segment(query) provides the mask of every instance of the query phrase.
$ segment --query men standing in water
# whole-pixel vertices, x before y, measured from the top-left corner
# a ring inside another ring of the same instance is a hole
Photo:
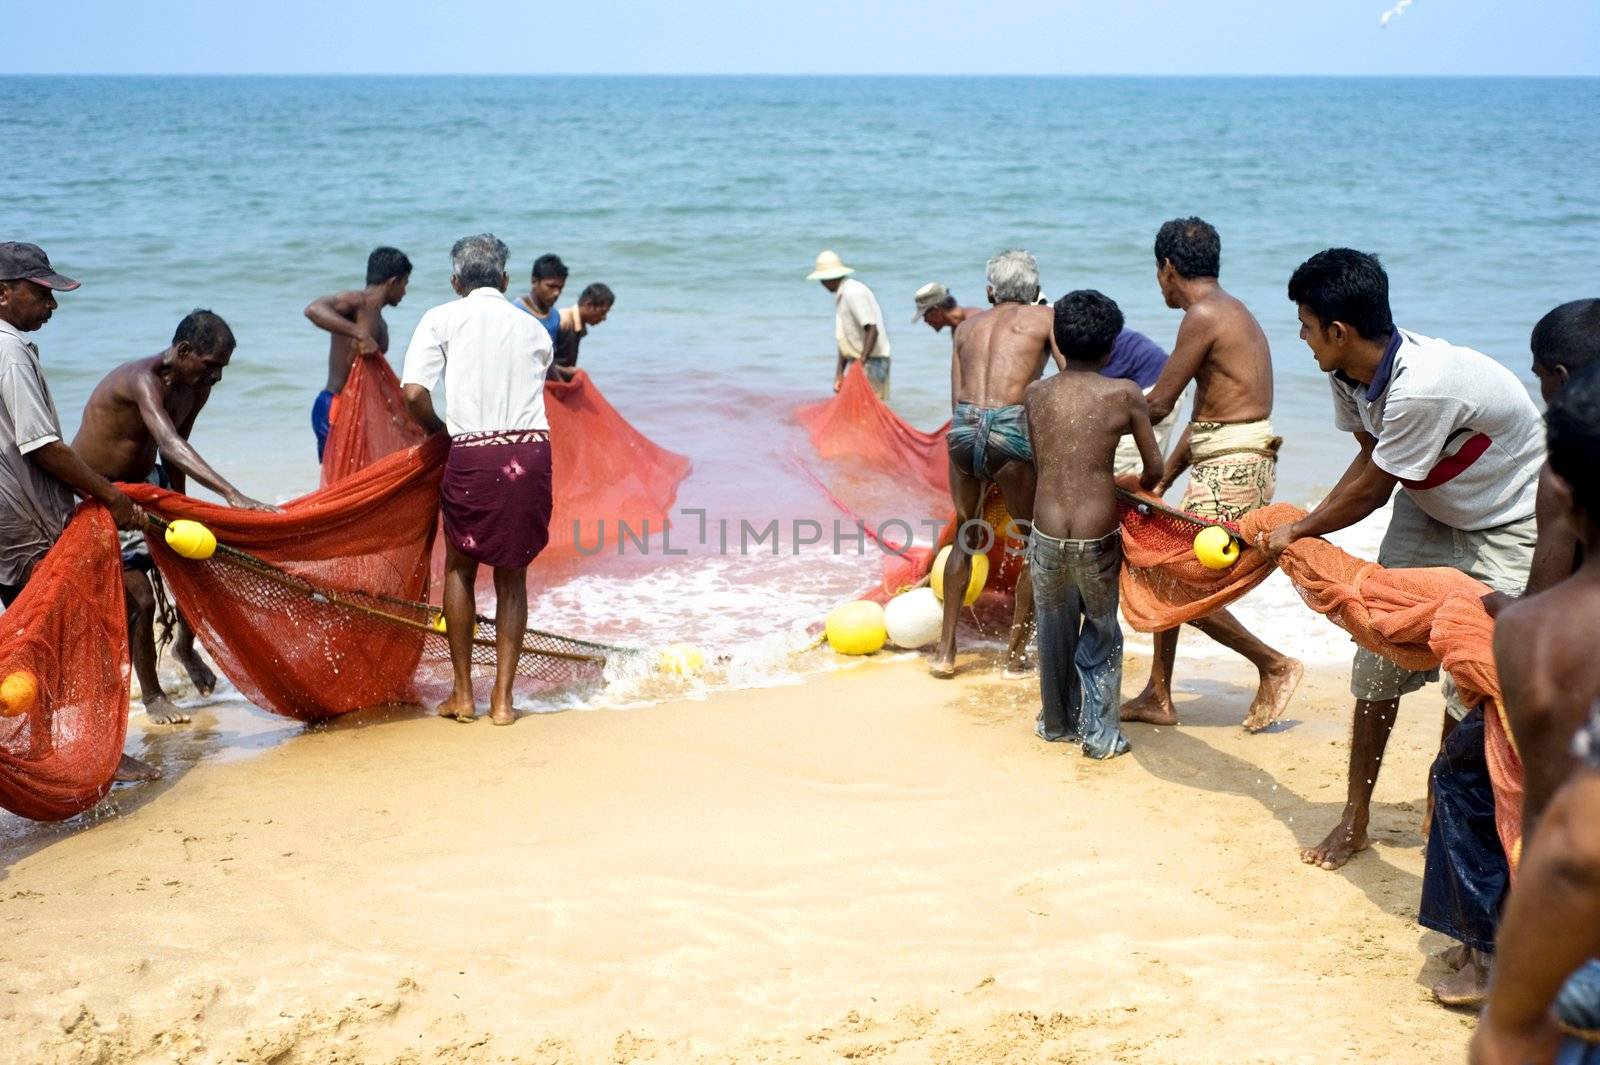
[[[1170,220],[1159,229],[1155,244],[1157,280],[1168,306],[1185,312],[1174,347],[1155,386],[1148,393],[1149,417],[1158,424],[1169,416],[1192,380],[1196,387],[1193,418],[1168,458],[1159,492],[1164,492],[1188,467],[1191,480],[1180,507],[1210,520],[1232,522],[1270,502],[1275,488],[1276,455],[1281,440],[1272,434],[1273,377],[1268,342],[1257,320],[1243,304],[1220,286],[1220,239],[1215,229],[1200,218]],[[1250,732],[1266,728],[1282,714],[1304,674],[1301,663],[1279,653],[1252,635],[1225,609],[1193,623],[1196,628],[1248,659],[1257,668],[1261,681],[1243,723]],[[1150,678],[1144,692],[1123,706],[1122,719],[1170,726],[1178,721],[1170,693],[1179,630],[1156,633]]]
[[[569,273],[568,268],[558,256],[552,253],[546,253],[534,260],[531,273],[531,287],[528,295],[521,297],[515,305],[537,318],[546,330],[553,348],[558,341],[561,325],[561,316],[556,303],[564,289]]]
[[[1298,538],[1325,535],[1356,523],[1395,499],[1377,563],[1390,568],[1453,567],[1507,594],[1519,594],[1527,580],[1535,542],[1535,495],[1544,453],[1538,414],[1522,384],[1508,369],[1476,351],[1395,328],[1390,308],[1388,278],[1375,256],[1337,247],[1315,254],[1297,269],[1288,284],[1288,299],[1297,304],[1302,336],[1331,383],[1337,427],[1353,434],[1360,450],[1324,501],[1302,520],[1277,528],[1261,545],[1274,558]],[[1438,678],[1438,671],[1411,672],[1363,648],[1355,653],[1351,686],[1355,699],[1347,801],[1341,820],[1321,843],[1302,852],[1304,862],[1335,870],[1366,846],[1371,794],[1402,696]],[[1444,691],[1450,716],[1458,721],[1468,713],[1447,678]]]
[[[850,361],[859,361],[877,397],[887,403],[890,392],[890,347],[880,306],[873,293],[864,283],[850,277],[855,271],[844,264],[836,253],[826,250],[818,254],[814,269],[806,279],[818,281],[835,297],[836,314],[835,327],[837,358],[834,391],[839,391]]]
[[[200,456],[187,441],[197,418],[231,358],[236,342],[225,321],[209,310],[196,310],[180,321],[170,346],[159,354],[125,363],[109,373],[91,393],[73,447],[95,472],[111,480],[126,483],[148,481],[183,493],[188,476],[218,493],[231,506],[260,510],[277,509],[244,496]],[[148,717],[155,724],[180,724],[190,721],[163,691],[157,671],[158,649],[155,635],[158,607],[153,564],[141,531],[121,535],[125,593],[129,608],[129,637],[133,663]],[[181,617],[176,620],[173,653],[202,696],[214,690],[217,679],[195,649],[193,633]],[[162,617],[163,628],[174,624],[169,617]]]
[[[1123,327],[1123,316],[1114,301],[1096,291],[1076,291],[1055,303],[1052,336],[1065,362],[1061,373],[1026,388],[1026,420],[1038,470],[1028,557],[1038,616],[1039,663],[1042,706],[1035,732],[1046,741],[1078,741],[1085,756],[1105,760],[1130,749],[1118,723],[1121,698],[1122,634],[1118,615],[1121,544],[1113,468],[1120,438],[1132,434],[1142,458],[1141,485],[1149,490],[1160,480],[1163,466],[1140,387],[1133,382],[1100,374]]]
[[[441,508],[446,541],[444,615],[454,674],[453,693],[436,711],[443,717],[469,723],[477,717],[471,674],[476,574],[480,563],[493,567],[496,596],[496,673],[491,703],[491,721],[497,725],[513,724],[512,688],[527,622],[526,568],[546,545],[552,505],[551,456],[543,384],[553,354],[549,332],[507,300],[507,245],[489,233],[459,239],[452,249],[452,286],[460,298],[427,311],[418,325],[405,356],[403,387],[410,413],[428,433],[449,432],[451,444],[441,486]],[[436,416],[430,392],[443,376],[447,405],[446,422]]]
[[[0,605],[10,607],[26,585],[36,564],[59,538],[74,510],[74,494],[105,504],[121,530],[143,530],[146,516],[127,496],[91,468],[62,439],[62,431],[52,397],[40,367],[38,348],[22,335],[43,328],[58,305],[53,292],[76,290],[79,282],[55,272],[43,250],[29,243],[0,242]],[[159,779],[159,769],[123,754],[114,777],[121,782]]]
[[[570,380],[576,375],[579,347],[590,328],[604,322],[614,306],[615,296],[609,287],[601,283],[592,283],[583,290],[576,305],[563,309],[560,313],[560,328],[554,344],[554,355],[549,374],[551,379]]]
[[[385,308],[398,306],[404,297],[412,269],[411,261],[398,249],[380,246],[368,256],[365,289],[345,291],[319,298],[306,307],[304,314],[311,322],[331,335],[327,384],[314,403],[311,419],[317,443],[318,461],[322,460],[328,435],[337,416],[338,398],[358,357],[380,357],[387,353],[389,340],[388,328],[382,312]]]
[[[960,306],[945,284],[934,282],[920,287],[914,295],[916,309],[914,314],[913,323],[921,321],[937,332],[949,327],[952,332],[970,316],[981,313],[985,308]]]
[[[1011,250],[997,255],[987,263],[988,294],[994,308],[967,318],[954,330],[951,387],[954,410],[947,438],[950,486],[958,524],[957,542],[947,558],[943,579],[945,589],[943,626],[938,649],[930,667],[933,675],[948,678],[955,674],[956,632],[964,592],[970,579],[973,521],[981,518],[984,489],[990,481],[999,485],[1009,514],[1016,523],[1031,521],[1035,480],[1033,454],[1023,402],[1027,387],[1041,376],[1046,361],[1054,355],[1050,338],[1055,313],[1048,307],[1038,306],[1039,280],[1036,259],[1027,251]],[[1025,573],[1019,576],[1008,660],[1010,669],[1023,669],[1029,620],[1032,615],[1032,585]]]

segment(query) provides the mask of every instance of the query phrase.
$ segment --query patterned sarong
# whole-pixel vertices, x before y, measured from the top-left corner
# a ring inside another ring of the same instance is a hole
[[[441,508],[445,533],[457,551],[495,568],[516,569],[525,567],[547,546],[552,505],[552,467],[548,432],[542,431],[501,431],[457,435],[452,441],[441,484]]]
[[[1191,423],[1189,447],[1190,459],[1189,484],[1181,503],[1182,510],[1216,521],[1233,522],[1271,502],[1276,487],[1276,461],[1282,438],[1274,435],[1269,419],[1233,424],[1196,421]]]
[[[990,408],[963,402],[956,404],[946,440],[949,454],[957,467],[981,480],[992,481],[998,471],[1011,461],[1032,462],[1033,455],[1024,406],[1019,404]]]

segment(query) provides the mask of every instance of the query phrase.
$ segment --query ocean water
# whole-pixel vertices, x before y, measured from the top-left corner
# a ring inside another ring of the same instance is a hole
[[[1131,325],[1170,346],[1179,316],[1163,306],[1153,278],[1152,236],[1165,218],[1199,213],[1222,231],[1224,283],[1254,309],[1273,343],[1282,452],[1280,499],[1309,502],[1341,472],[1352,446],[1331,428],[1326,385],[1301,342],[1284,283],[1303,257],[1333,243],[1379,252],[1388,266],[1399,323],[1484,350],[1528,380],[1527,332],[1556,302],[1599,294],[1600,79],[474,78],[0,78],[0,135],[12,148],[11,182],[0,202],[0,236],[35,241],[82,284],[37,338],[69,433],[93,384],[116,362],[160,351],[185,311],[210,306],[233,324],[240,346],[193,437],[201,452],[247,493],[283,501],[317,483],[308,409],[325,376],[326,339],[300,313],[314,296],[361,283],[366,253],[380,242],[402,247],[417,264],[408,299],[390,313],[395,359],[425,308],[450,298],[448,247],[461,234],[491,229],[511,245],[514,292],[537,254],[555,250],[572,268],[569,296],[596,279],[618,292],[615,313],[584,342],[583,363],[614,404],[647,435],[695,460],[679,504],[757,522],[839,515],[800,467],[810,464],[875,518],[938,512],[926,497],[838,464],[818,465],[792,419],[795,405],[827,394],[833,365],[832,297],[803,278],[820,248],[835,248],[883,302],[894,352],[894,406],[915,425],[932,428],[948,413],[948,339],[910,322],[913,290],[928,280],[946,281],[964,303],[982,303],[984,259],[1004,247],[1023,246],[1039,256],[1047,294],[1094,286],[1118,299]],[[544,626],[643,643],[693,638],[721,651],[799,641],[798,628],[876,574],[875,557],[781,554],[625,559],[551,568],[533,606]]]

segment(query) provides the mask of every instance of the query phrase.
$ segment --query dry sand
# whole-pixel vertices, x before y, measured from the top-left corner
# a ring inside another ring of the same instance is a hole
[[[217,707],[189,730],[150,730],[132,747],[170,767],[164,784],[114,793],[113,815],[73,826],[6,827],[0,857],[0,1059],[28,1062],[1220,1062],[1461,1062],[1472,1020],[1434,1006],[1427,991],[1446,940],[1416,927],[1426,766],[1440,726],[1437,695],[1409,698],[1376,796],[1375,848],[1336,874],[1301,865],[1295,848],[1321,838],[1342,803],[1349,703],[1342,674],[1312,675],[1279,730],[1249,737],[1237,727],[1250,691],[1232,663],[1183,664],[1181,728],[1132,727],[1133,755],[1103,764],[1034,738],[1035,684],[973,666],[955,683],[932,681],[918,660],[903,658],[812,678],[802,685],[623,712],[573,712],[529,718],[506,730],[388,712],[305,732],[244,761],[215,758],[261,720],[240,707]]]

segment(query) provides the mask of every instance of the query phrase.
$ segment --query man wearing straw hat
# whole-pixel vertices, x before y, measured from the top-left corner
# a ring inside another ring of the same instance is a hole
[[[834,390],[839,391],[850,360],[858,360],[879,400],[888,401],[890,389],[890,348],[879,303],[868,286],[850,276],[855,272],[843,263],[835,252],[826,249],[817,256],[814,269],[806,279],[817,281],[834,295],[836,307],[836,337],[838,353]]]

